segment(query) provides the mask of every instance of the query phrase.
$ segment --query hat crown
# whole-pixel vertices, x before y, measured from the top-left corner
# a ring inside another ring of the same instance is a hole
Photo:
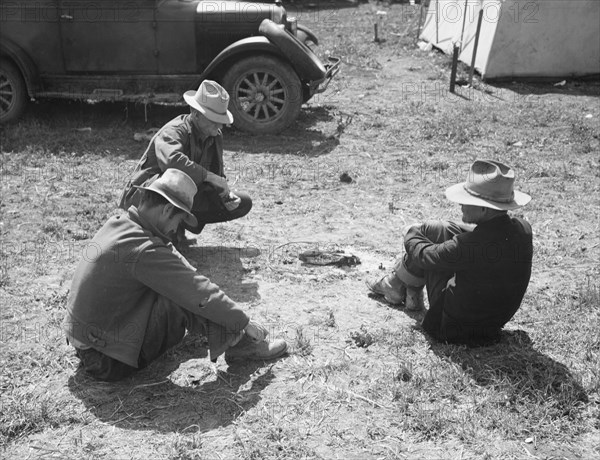
[[[230,97],[226,90],[219,84],[211,80],[204,80],[196,92],[193,98],[196,103],[210,114],[215,114],[221,116],[226,116]]]
[[[500,203],[509,203],[513,201],[514,197],[514,187],[515,175],[513,170],[508,166],[502,163],[491,160],[476,160],[471,166],[467,179],[464,185],[464,189],[471,195],[488,200]]]
[[[197,192],[197,187],[191,177],[184,172],[177,169],[169,168],[163,174],[150,185],[149,189],[158,192],[170,201],[182,205],[182,209],[188,212],[191,210],[194,198]]]

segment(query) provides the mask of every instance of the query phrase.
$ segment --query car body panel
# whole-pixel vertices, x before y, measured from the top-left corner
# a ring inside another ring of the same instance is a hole
[[[64,66],[61,56],[62,52],[60,35],[60,25],[58,21],[58,10],[56,2],[42,5],[38,2],[31,1],[23,2],[4,2],[0,2],[0,44],[4,47],[13,44],[19,48],[21,59],[25,55],[34,63],[38,70],[34,74],[49,73],[64,73]]]
[[[59,97],[79,99],[181,102],[183,92],[196,87],[204,77],[219,80],[236,60],[252,55],[270,55],[290,64],[305,88],[305,101],[318,90],[320,85],[334,74],[324,66],[303,41],[317,42],[316,37],[306,27],[301,27],[302,37],[292,49],[284,49],[259,30],[266,19],[280,25],[276,32],[283,31],[293,37],[293,24],[287,21],[286,11],[278,0],[273,3],[257,3],[232,0],[95,0],[59,0],[44,2],[33,0],[0,2],[0,58],[13,63],[20,70],[30,97]]]
[[[59,10],[59,18],[62,43],[62,53],[66,72],[105,73],[115,73],[146,74],[158,72],[158,61],[155,51],[155,33],[154,2],[146,0],[128,0],[124,2],[117,0],[104,0],[100,2],[77,2],[69,0],[61,0]],[[128,6],[127,10],[123,8],[124,3]],[[148,46],[139,46],[144,43]]]
[[[174,75],[181,74],[185,75],[198,74],[198,69],[201,65],[198,58],[198,45],[196,28],[197,6],[198,2],[179,1],[175,2],[160,2],[155,12],[156,26],[156,48],[158,55],[158,75]]]

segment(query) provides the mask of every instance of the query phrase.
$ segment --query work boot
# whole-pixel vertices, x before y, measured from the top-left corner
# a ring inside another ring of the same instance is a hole
[[[424,309],[424,296],[423,287],[416,287],[408,286],[406,291],[406,295],[405,308],[411,311],[418,311]]]
[[[384,296],[385,300],[391,304],[400,305],[405,303],[407,292],[407,286],[393,273],[385,276],[376,282],[371,280],[366,281],[367,286],[370,291],[376,294]]]
[[[265,339],[259,342],[254,342],[245,335],[238,344],[226,350],[225,355],[225,361],[244,360],[270,360],[278,358],[287,352],[287,343],[282,339],[277,339],[270,341]]]

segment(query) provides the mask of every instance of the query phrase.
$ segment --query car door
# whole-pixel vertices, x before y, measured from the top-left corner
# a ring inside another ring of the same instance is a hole
[[[200,73],[196,53],[198,41],[196,34],[196,26],[198,1],[188,0],[178,0],[176,1],[158,1],[155,16],[157,25],[156,32],[157,39],[158,71],[160,75],[177,75],[196,74]]]
[[[152,74],[157,73],[157,60],[154,13],[155,9],[155,0],[129,0],[125,1],[113,0],[60,0],[59,15],[64,64],[66,72],[99,73]]]

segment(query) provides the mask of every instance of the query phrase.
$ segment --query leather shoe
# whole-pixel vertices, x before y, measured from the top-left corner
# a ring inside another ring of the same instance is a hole
[[[378,281],[370,280],[366,281],[367,286],[370,291],[376,294],[384,296],[385,300],[392,304],[404,304],[406,300],[407,286],[393,274],[385,276]]]
[[[287,352],[287,343],[282,339],[276,339],[271,341],[265,340],[253,342],[245,337],[236,345],[225,351],[225,361],[242,360],[270,360],[278,358]]]

